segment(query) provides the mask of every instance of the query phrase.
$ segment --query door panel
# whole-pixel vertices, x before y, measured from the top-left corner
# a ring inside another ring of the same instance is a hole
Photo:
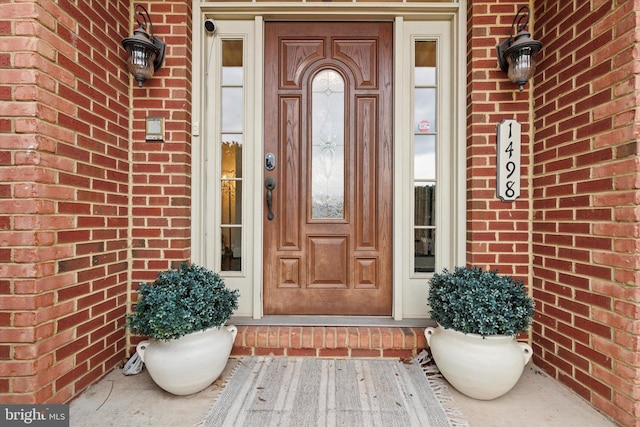
[[[265,152],[276,154],[276,167],[264,174],[277,180],[272,195],[273,219],[264,218],[264,314],[335,315],[391,315],[392,299],[392,77],[392,23],[271,22],[265,24]],[[313,89],[314,78],[329,76],[340,84],[327,83],[326,92],[320,84]],[[313,98],[327,95],[327,105],[323,110]],[[325,69],[333,72],[320,74]]]

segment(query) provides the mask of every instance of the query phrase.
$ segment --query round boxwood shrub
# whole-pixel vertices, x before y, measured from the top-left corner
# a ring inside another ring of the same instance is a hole
[[[456,267],[453,273],[445,269],[439,274],[434,274],[429,281],[428,303],[431,311],[431,318],[445,328],[450,328],[460,332],[483,335],[508,335],[515,336],[520,332],[526,332],[531,324],[534,313],[534,300],[528,296],[522,281],[518,281],[509,276],[500,276],[497,271],[484,271],[477,267]]]
[[[221,326],[227,321],[238,306],[239,290],[230,291],[226,286],[223,279],[216,273],[194,264],[182,264],[179,269],[160,272],[154,283],[141,283],[138,289],[139,299],[132,312],[126,316],[126,327],[136,334],[160,340],[171,340],[193,332]]]

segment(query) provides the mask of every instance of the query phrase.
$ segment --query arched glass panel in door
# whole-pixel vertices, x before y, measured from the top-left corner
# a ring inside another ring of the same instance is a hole
[[[342,76],[334,70],[329,69],[319,72],[314,78],[312,84],[312,139],[311,174],[312,219],[339,219],[344,218],[345,174],[344,119],[345,97],[345,84]]]

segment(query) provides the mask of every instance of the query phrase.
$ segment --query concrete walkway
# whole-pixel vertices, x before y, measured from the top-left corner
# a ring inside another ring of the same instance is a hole
[[[112,372],[72,402],[70,406],[70,416],[71,426],[84,427],[132,426],[177,427],[189,427],[195,425],[207,414],[226,378],[230,375],[237,361],[231,358],[221,377],[212,386],[191,396],[173,396],[155,385],[145,370],[141,374],[125,377],[119,369]],[[549,377],[530,362],[526,367],[523,375],[515,388],[505,395],[493,401],[478,401],[460,394],[450,387],[450,391],[453,401],[446,405],[456,407],[472,427],[537,427],[546,426],[569,427],[607,427],[616,425],[575,394]]]

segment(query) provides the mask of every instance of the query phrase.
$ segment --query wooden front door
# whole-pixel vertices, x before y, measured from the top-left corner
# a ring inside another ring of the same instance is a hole
[[[392,127],[392,72],[393,56],[392,23],[284,22],[265,23],[265,160],[264,181],[276,184],[270,192],[272,215],[269,215],[268,189],[264,186],[264,314],[272,315],[392,315],[392,160],[393,152]]]

